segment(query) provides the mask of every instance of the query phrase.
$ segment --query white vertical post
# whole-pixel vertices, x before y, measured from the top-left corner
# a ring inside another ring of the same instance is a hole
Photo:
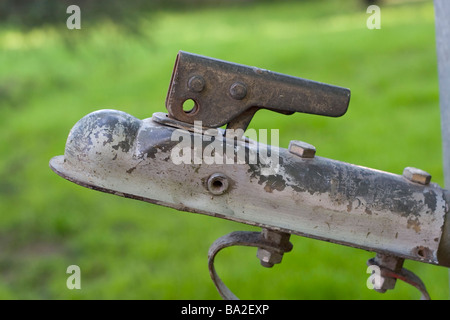
[[[434,0],[435,12],[436,40],[438,67],[440,104],[441,118],[441,129],[443,149],[443,163],[445,187],[450,189],[450,18],[450,0]],[[449,272],[449,279],[450,277],[450,270]]]

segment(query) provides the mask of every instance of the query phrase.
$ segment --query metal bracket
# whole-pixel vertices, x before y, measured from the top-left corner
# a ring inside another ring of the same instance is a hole
[[[219,293],[224,300],[238,300],[237,296],[233,294],[220,278],[217,273],[214,266],[214,261],[215,257],[220,250],[232,246],[243,246],[258,247],[258,256],[261,260],[262,266],[271,267],[275,263],[280,263],[284,253],[292,250],[292,245],[288,240],[290,235],[280,232],[271,230],[263,229],[263,232],[259,232],[239,231],[228,234],[216,240],[211,246],[208,253],[208,266],[211,278]],[[266,253],[272,254],[276,254],[279,259],[277,262],[269,262],[264,259]],[[283,238],[283,241],[279,241],[275,240],[276,235],[280,235],[279,239]],[[260,250],[265,250],[262,254]]]
[[[262,108],[285,114],[290,114],[298,112],[335,117],[342,116],[347,110],[350,97],[350,89],[334,86],[313,81],[281,74],[258,68],[246,66],[180,51],[177,56],[166,100],[166,107],[171,118],[191,124],[195,121],[201,120],[204,127],[218,127],[228,124],[227,129],[246,129],[256,111]],[[191,100],[195,103],[191,110],[184,110],[183,105],[187,100]]]
[[[420,291],[422,295],[420,300],[431,300],[430,296],[424,284],[419,277],[409,270],[402,267],[403,265],[404,259],[397,257],[378,253],[375,258],[370,259],[366,262],[368,266],[377,266],[379,269],[378,282],[374,288],[377,292],[384,293],[388,290],[394,289],[397,279],[401,280],[411,285]]]

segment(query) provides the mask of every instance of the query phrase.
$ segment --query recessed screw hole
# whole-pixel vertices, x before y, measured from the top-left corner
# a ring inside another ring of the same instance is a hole
[[[217,180],[213,181],[213,184],[212,184],[214,188],[219,189],[223,187],[223,183],[219,180]]]
[[[228,177],[220,173],[215,173],[209,177],[207,183],[207,187],[208,191],[214,195],[220,195],[228,191],[229,186],[229,182]]]

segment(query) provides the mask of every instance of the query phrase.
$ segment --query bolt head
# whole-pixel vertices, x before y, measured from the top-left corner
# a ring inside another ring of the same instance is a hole
[[[413,182],[425,185],[429,184],[431,179],[431,175],[423,170],[411,167],[406,167],[403,172],[403,176],[407,179]]]
[[[292,140],[289,145],[289,152],[298,156],[302,158],[314,158],[316,151],[315,147],[312,145],[302,141]]]
[[[192,91],[196,92],[200,92],[204,89],[205,83],[205,82],[204,78],[198,75],[193,75],[188,81],[188,88]]]
[[[374,265],[377,266],[389,269],[397,273],[401,271],[404,263],[404,259],[394,256],[378,253],[377,253],[375,258],[368,261],[373,261]],[[377,277],[377,287],[373,289],[378,292],[384,293],[388,290],[394,289],[396,284],[396,278],[392,277],[384,276],[382,270],[378,270],[381,272]]]
[[[257,253],[257,257],[259,258],[261,265],[268,268],[273,267],[273,265],[281,263],[284,253],[290,251],[292,247],[290,248],[285,248],[283,252],[278,252],[273,250],[269,250],[262,248],[258,248]],[[267,229],[263,227],[261,234],[263,238],[281,247],[291,243],[289,243],[290,234],[282,232]]]
[[[236,100],[242,100],[247,94],[247,90],[246,85],[240,82],[235,82],[230,86],[230,90],[229,91],[232,98]]]
[[[283,256],[282,254],[274,252],[271,252],[265,249],[258,248],[257,252],[257,256],[260,261],[261,265],[268,268],[273,267],[274,264],[278,264],[281,263]]]

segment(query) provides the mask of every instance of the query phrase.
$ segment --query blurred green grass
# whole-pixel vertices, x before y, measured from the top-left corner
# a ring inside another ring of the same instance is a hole
[[[280,146],[286,147],[291,139],[306,141],[316,146],[318,155],[400,174],[406,166],[419,167],[431,173],[435,182],[443,185],[438,89],[434,31],[434,14],[432,1],[408,3],[386,3],[381,6],[381,30],[367,30],[366,24],[367,15],[360,1],[329,1],[278,2],[174,12],[161,10],[141,17],[139,35],[130,34],[112,21],[82,25],[82,30],[66,30],[64,15],[61,24],[25,31],[6,25],[0,31],[0,196],[0,299],[219,299],[207,269],[207,250],[215,239],[231,231],[256,229],[241,224],[183,212],[88,190],[61,179],[48,168],[49,159],[64,152],[65,141],[70,128],[83,116],[97,109],[112,108],[124,111],[140,118],[150,117],[153,112],[165,110],[164,102],[177,50],[183,50],[350,88],[352,95],[349,111],[344,117],[335,119],[300,114],[289,116],[260,111],[250,125],[254,128],[280,129]],[[238,296],[245,299],[417,299],[420,295],[411,287],[399,282],[394,291],[380,294],[366,288],[366,260],[373,256],[369,252],[293,236],[294,250],[285,256],[283,263],[270,269],[260,267],[254,248],[233,248],[220,253],[215,264],[221,277]],[[405,266],[420,275],[434,299],[448,299],[449,293],[447,269],[409,261]],[[81,267],[81,290],[66,289],[66,268],[73,263]]]

